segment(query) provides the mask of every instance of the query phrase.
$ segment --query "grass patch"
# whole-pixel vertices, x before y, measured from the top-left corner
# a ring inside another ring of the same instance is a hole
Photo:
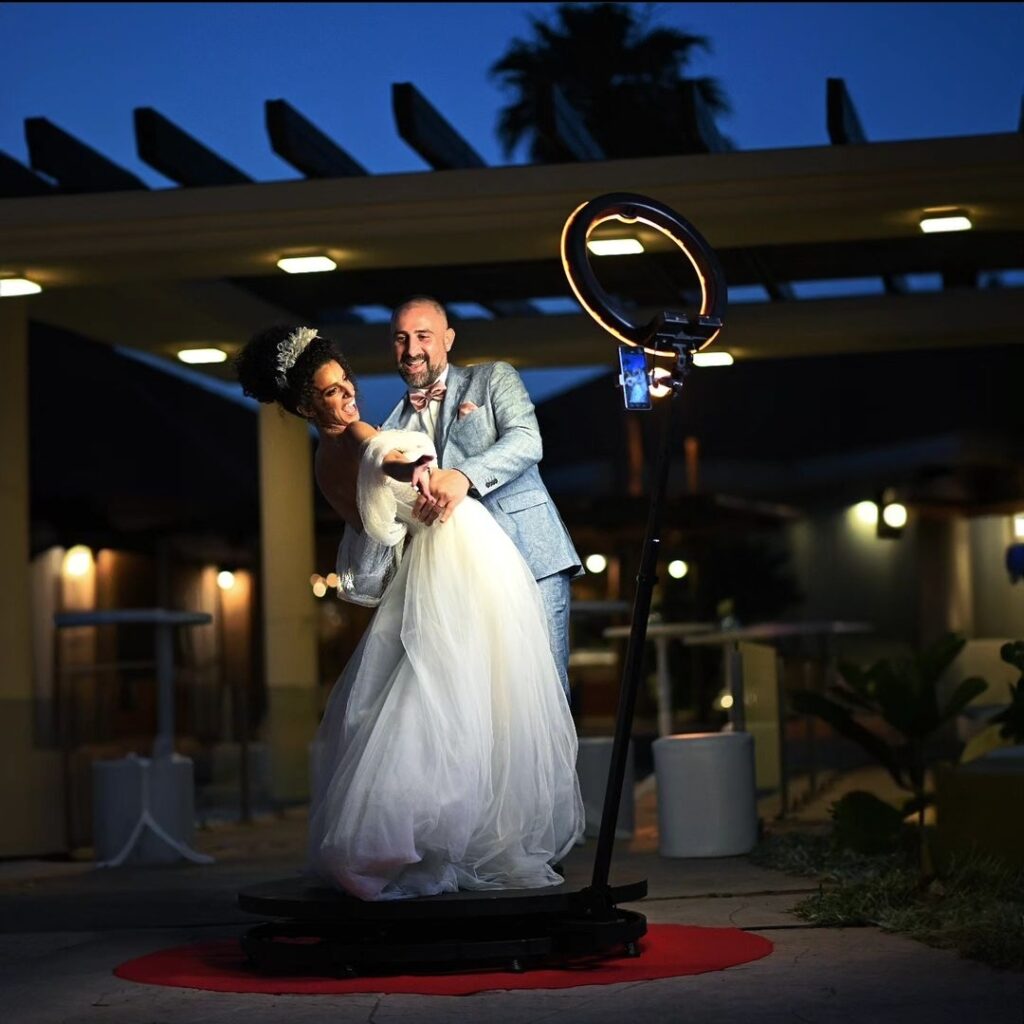
[[[1002,968],[1024,972],[1024,869],[1009,867],[993,857],[977,854],[953,860],[940,878],[923,880],[911,853],[905,850],[893,854],[869,856],[838,847],[828,836],[789,833],[767,838],[750,857],[755,863],[794,874],[819,878],[820,892],[798,903],[792,912],[810,923],[825,927],[872,925],[889,932],[902,933],[934,947],[954,949],[963,956]]]

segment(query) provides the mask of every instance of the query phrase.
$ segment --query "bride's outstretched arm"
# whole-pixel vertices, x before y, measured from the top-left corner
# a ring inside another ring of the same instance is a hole
[[[395,480],[413,485],[428,503],[433,503],[429,480],[429,466],[434,460],[434,454],[426,453],[411,457],[404,449],[394,448],[383,454],[380,466],[383,473]],[[379,435],[380,431],[368,424],[358,420],[347,428],[348,438],[361,449],[364,444]]]

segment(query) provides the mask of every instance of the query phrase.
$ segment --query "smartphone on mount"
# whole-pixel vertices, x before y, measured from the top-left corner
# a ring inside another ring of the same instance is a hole
[[[618,349],[621,374],[620,381],[622,385],[624,403],[626,410],[648,410],[652,409],[646,353],[640,348],[622,344]]]

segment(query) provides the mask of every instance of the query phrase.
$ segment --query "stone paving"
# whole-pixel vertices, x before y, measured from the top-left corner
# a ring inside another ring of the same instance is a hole
[[[437,1022],[543,1022],[701,1021],[905,1024],[922,1020],[934,1024],[1023,1024],[1024,976],[985,967],[873,928],[812,929],[788,912],[795,902],[814,889],[813,883],[752,865],[746,858],[674,860],[659,857],[652,823],[653,791],[640,788],[635,839],[617,849],[612,880],[647,877],[650,896],[636,905],[653,922],[739,927],[764,935],[775,944],[775,952],[765,959],[716,973],[641,983],[556,990],[501,991],[462,997],[391,995],[313,996],[238,995],[140,985],[115,978],[111,970],[126,959],[191,941],[238,936],[253,920],[234,905],[238,887],[293,874],[301,860],[306,825],[302,812],[262,819],[251,825],[223,825],[198,833],[197,846],[216,857],[216,864],[93,870],[88,863],[12,862],[0,866],[0,1020],[14,1024],[251,1024],[321,1022]],[[567,858],[567,873],[585,876],[594,855],[592,841]]]

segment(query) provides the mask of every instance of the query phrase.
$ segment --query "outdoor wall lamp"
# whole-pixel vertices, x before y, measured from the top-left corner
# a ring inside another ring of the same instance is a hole
[[[905,505],[896,500],[896,492],[890,488],[881,493],[877,501],[879,513],[876,525],[876,536],[881,539],[895,539],[900,537],[908,520],[908,511]]]
[[[76,578],[84,577],[91,571],[94,565],[93,553],[90,548],[84,545],[76,545],[68,549],[63,558],[62,567],[64,574],[69,577]]]

